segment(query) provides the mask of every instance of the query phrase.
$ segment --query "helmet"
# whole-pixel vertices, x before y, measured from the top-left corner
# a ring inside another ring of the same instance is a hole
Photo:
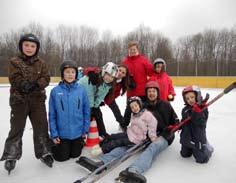
[[[111,75],[112,77],[116,77],[118,73],[118,66],[115,64],[111,62],[107,62],[102,68],[102,78],[105,74],[106,73],[107,73]]]
[[[136,101],[139,105],[141,110],[143,106],[141,98],[137,96],[132,96],[134,97],[130,97],[128,100],[128,105],[132,104],[131,103]]]
[[[157,89],[158,97],[159,95],[159,85],[157,81],[155,81],[151,80],[152,81],[148,81],[146,84],[145,88],[145,92],[147,93],[147,89],[149,88],[153,88]]]
[[[24,41],[28,41],[36,43],[37,47],[36,50],[35,55],[37,55],[40,48],[40,44],[39,40],[35,35],[30,33],[31,34],[26,34],[20,37],[19,43],[18,47],[19,45],[19,49],[22,54],[23,54],[23,50],[22,45]]]
[[[85,69],[82,67],[78,67],[78,69],[77,67],[78,71],[83,71]]]
[[[185,99],[185,94],[189,92],[194,92],[196,95],[196,102],[201,102],[202,98],[201,92],[199,87],[195,85],[190,85],[192,86],[188,86],[183,89],[182,93],[183,99],[186,105],[187,103]]]
[[[161,63],[162,63],[164,67],[163,68],[164,72],[166,69],[166,64],[165,60],[161,58],[156,58],[158,59],[155,59],[153,63],[154,68],[155,70],[156,64]]]
[[[61,64],[60,68],[61,76],[62,80],[64,77],[64,70],[67,68],[74,68],[76,72],[76,74],[75,78],[77,78],[78,74],[77,65],[74,61],[65,61]]]

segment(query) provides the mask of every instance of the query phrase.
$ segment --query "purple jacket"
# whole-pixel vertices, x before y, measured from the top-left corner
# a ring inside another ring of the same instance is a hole
[[[128,127],[127,132],[128,137],[130,141],[136,144],[140,143],[147,138],[147,133],[148,135],[148,137],[156,137],[157,121],[153,114],[145,109],[141,112],[139,114],[135,115],[132,114],[130,122],[131,125]]]

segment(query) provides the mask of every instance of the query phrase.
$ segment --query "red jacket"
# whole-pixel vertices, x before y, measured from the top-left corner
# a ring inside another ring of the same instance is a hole
[[[141,55],[136,55],[138,56],[126,57],[122,63],[122,64],[126,65],[130,74],[130,76],[132,76],[135,82],[136,86],[134,89],[127,91],[127,97],[136,96],[145,96],[145,86],[147,82],[147,76],[151,76],[151,75],[153,72],[153,67],[149,60],[145,57]]]
[[[166,72],[157,73],[155,72],[149,80],[153,80],[158,82],[159,86],[159,95],[161,96],[159,96],[161,100],[168,101],[168,95],[170,94],[174,96],[177,94],[175,93],[171,78],[169,76]]]
[[[113,95],[109,93],[105,98],[104,101],[105,104],[109,105],[119,96],[120,96],[121,91],[122,87],[121,86],[121,81],[120,83],[116,83]]]

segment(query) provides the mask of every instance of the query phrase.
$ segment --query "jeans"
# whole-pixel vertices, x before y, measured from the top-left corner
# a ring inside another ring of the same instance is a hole
[[[128,169],[136,172],[141,174],[148,170],[151,166],[153,161],[160,153],[161,152],[168,147],[168,143],[163,137],[159,137],[157,140],[157,141],[151,143],[138,157],[128,168]],[[119,147],[114,149],[109,153],[105,154],[100,157],[100,161],[101,160],[105,163],[112,161],[115,158],[121,157],[126,154],[126,149],[127,151],[128,147]]]

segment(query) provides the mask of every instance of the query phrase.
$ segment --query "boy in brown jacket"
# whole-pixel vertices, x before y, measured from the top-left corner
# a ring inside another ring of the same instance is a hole
[[[5,168],[9,174],[11,170],[15,168],[16,160],[20,159],[22,155],[22,139],[27,117],[29,117],[32,125],[33,131],[34,149],[36,158],[44,162],[47,166],[52,167],[53,161],[49,148],[48,126],[46,112],[45,101],[46,97],[45,88],[49,85],[50,79],[48,69],[44,61],[38,57],[38,52],[40,47],[40,43],[37,37],[32,34],[26,34],[20,38],[19,45],[20,55],[11,59],[9,65],[9,80],[11,85],[10,92],[10,98],[11,116],[10,120],[11,126],[8,136],[6,140],[3,154],[0,160],[5,160]]]

